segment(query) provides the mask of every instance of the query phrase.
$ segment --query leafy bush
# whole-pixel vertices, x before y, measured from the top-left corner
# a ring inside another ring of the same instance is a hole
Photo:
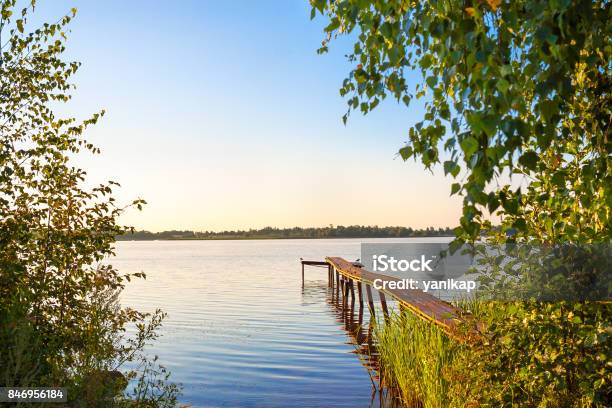
[[[83,151],[98,153],[98,149],[83,138],[84,131],[99,120],[103,111],[81,122],[71,118],[58,118],[51,109],[54,104],[68,101],[73,87],[69,80],[80,64],[62,60],[66,28],[77,10],[53,24],[45,24],[29,33],[27,18],[34,9],[34,2],[22,10],[15,9],[15,0],[0,1],[0,33],[3,41],[0,58],[0,383],[12,386],[67,386],[71,402],[76,406],[109,406],[113,404],[161,405],[176,402],[177,386],[155,383],[155,388],[136,393],[137,400],[127,401],[123,394],[127,381],[139,374],[128,370],[125,376],[117,371],[128,363],[146,359],[142,351],[146,344],[153,340],[164,316],[161,311],[145,314],[119,305],[118,296],[127,281],[144,274],[123,275],[103,261],[112,255],[116,236],[127,229],[117,224],[117,217],[129,206],[141,207],[143,200],[136,200],[126,207],[118,205],[111,194],[117,183],[110,181],[92,188],[85,188],[86,172],[72,165],[73,156]],[[128,327],[135,327],[136,337],[127,336]],[[149,377],[140,377],[139,389],[149,381]],[[144,374],[154,372],[147,362]]]
[[[610,400],[612,375],[610,368],[610,328],[612,324],[611,305],[597,302],[532,302],[491,303],[483,317],[488,319],[490,336],[487,342],[475,351],[475,356],[468,361],[467,369],[481,374],[481,401],[500,406],[575,407],[606,406]]]

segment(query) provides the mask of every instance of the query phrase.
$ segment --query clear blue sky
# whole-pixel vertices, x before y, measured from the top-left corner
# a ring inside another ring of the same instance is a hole
[[[423,111],[417,106],[409,110],[390,99],[366,117],[354,112],[346,127],[340,122],[347,105],[337,90],[351,68],[344,56],[351,46],[350,38],[336,41],[327,55],[315,54],[323,38],[323,17],[310,21],[310,8],[306,0],[252,1],[227,2],[211,1],[87,1],[40,0],[35,18],[54,21],[74,6],[79,10],[69,33],[68,56],[84,63],[75,80],[78,86],[73,102],[61,110],[81,118],[104,107],[108,112],[102,122],[88,133],[88,138],[102,149],[102,155],[78,159],[94,181],[115,179],[121,183],[120,200],[141,197],[149,202],[144,211],[127,213],[123,221],[137,227],[156,231],[168,229],[216,230],[270,226],[321,226],[331,224],[407,225],[415,227],[456,225],[460,211],[460,201],[449,197],[450,183],[438,169],[433,176],[416,163],[405,163],[395,155],[406,139],[409,126],[418,120]]]

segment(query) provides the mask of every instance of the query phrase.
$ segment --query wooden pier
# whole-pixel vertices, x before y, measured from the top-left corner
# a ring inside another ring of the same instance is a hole
[[[375,310],[372,290],[376,290],[379,296],[383,314],[386,319],[389,315],[387,303],[387,296],[398,302],[401,311],[407,311],[422,319],[438,326],[450,336],[458,340],[471,342],[480,337],[480,333],[471,316],[455,306],[419,289],[374,289],[374,281],[380,279],[387,282],[402,280],[399,278],[372,272],[365,269],[362,264],[350,262],[340,257],[326,257],[325,261],[309,261],[301,260],[302,266],[302,285],[304,285],[304,267],[308,265],[319,266],[327,266],[328,280],[328,286],[342,296],[343,302],[348,302],[349,297],[361,307],[367,302],[371,315],[375,317]],[[468,327],[470,330],[463,330],[462,327]]]

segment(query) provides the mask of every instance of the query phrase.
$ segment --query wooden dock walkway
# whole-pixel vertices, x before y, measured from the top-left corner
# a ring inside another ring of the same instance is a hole
[[[302,286],[304,282],[304,265],[327,266],[328,278],[328,286],[341,293],[344,301],[348,301],[349,295],[355,302],[357,294],[357,300],[361,308],[366,298],[371,316],[375,315],[374,303],[372,294],[372,290],[376,290],[379,296],[383,313],[386,319],[389,315],[386,299],[386,295],[398,302],[401,310],[410,312],[422,319],[438,326],[446,333],[457,340],[471,342],[481,336],[477,326],[470,315],[455,306],[419,289],[374,289],[374,281],[380,279],[387,282],[394,281],[402,281],[398,278],[365,270],[361,264],[350,262],[340,257],[326,257],[324,261],[302,261]],[[466,323],[470,330],[461,329]]]

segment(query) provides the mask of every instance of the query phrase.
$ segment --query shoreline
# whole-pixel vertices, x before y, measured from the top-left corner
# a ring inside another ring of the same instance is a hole
[[[453,238],[455,235],[419,235],[415,236],[358,236],[336,237],[235,237],[203,238],[165,238],[143,239],[128,239],[116,238],[116,242],[133,242],[137,241],[141,242],[148,241],[216,241],[239,240],[297,240],[304,239],[308,240],[323,239],[327,240],[342,239],[362,239],[385,238],[391,239],[396,238]]]

